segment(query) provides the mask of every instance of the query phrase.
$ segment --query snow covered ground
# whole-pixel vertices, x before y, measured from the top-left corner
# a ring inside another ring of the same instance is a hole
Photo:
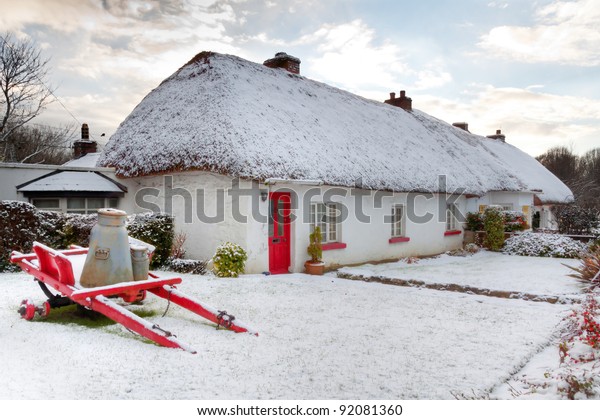
[[[180,289],[220,309],[225,309],[260,331],[260,337],[218,330],[193,314],[172,306],[164,319],[165,301],[150,298],[145,306],[156,311],[155,322],[199,350],[197,355],[148,344],[118,325],[93,329],[75,325],[21,320],[16,312],[21,299],[29,296],[40,302],[43,296],[36,284],[23,274],[1,274],[4,292],[0,297],[0,399],[453,399],[455,393],[482,395],[501,384],[516,372],[550,340],[556,326],[568,311],[569,305],[541,303],[344,280],[329,276],[315,277],[300,274],[273,276],[244,276],[238,279],[222,279],[205,276],[185,275]],[[560,284],[565,272],[549,268],[555,260],[531,259],[519,269],[523,278],[535,278],[542,269],[548,284]],[[516,272],[497,270],[495,276],[500,283],[514,276]],[[523,257],[494,256],[519,261]],[[486,256],[481,263],[490,264]]]
[[[398,262],[376,265],[368,264],[356,267],[344,267],[340,272],[367,277],[378,276],[408,280],[419,280],[427,283],[446,284],[457,284],[485,289],[567,297],[580,294],[582,289],[579,283],[567,275],[574,272],[564,265],[578,266],[579,261],[570,259],[512,256],[486,251],[481,251],[467,257],[444,255],[434,258],[420,259],[410,264],[403,260]]]

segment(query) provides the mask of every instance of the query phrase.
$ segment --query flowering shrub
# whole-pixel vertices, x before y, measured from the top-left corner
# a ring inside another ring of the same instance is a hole
[[[525,220],[524,214],[520,212],[512,211],[503,211],[504,221],[504,231],[509,232],[522,231],[529,228]]]
[[[577,399],[593,397],[596,393],[595,386],[595,381],[597,366],[596,361],[600,353],[600,326],[597,321],[600,317],[600,312],[597,297],[593,294],[589,294],[580,309],[574,309],[569,318],[567,329],[568,333],[564,340],[559,346],[560,368],[548,376],[558,380],[558,391],[569,399]]]
[[[466,230],[473,231],[482,231],[484,228],[483,214],[477,213],[467,213],[466,218]]]
[[[522,212],[501,210],[504,226],[504,231],[507,232],[522,231],[529,228],[525,220],[524,214]],[[473,231],[480,231],[484,230],[485,218],[485,214],[477,213],[467,213],[466,218],[466,230]]]
[[[229,242],[226,242],[217,248],[216,252],[212,260],[214,268],[213,269],[214,273],[219,277],[237,277],[245,271],[245,263],[247,259],[247,255],[244,249],[240,245]]]
[[[503,252],[510,255],[533,256],[544,257],[567,258],[577,258],[586,250],[586,246],[580,242],[559,234],[555,234],[524,232],[526,233],[517,234],[507,239],[503,248]]]

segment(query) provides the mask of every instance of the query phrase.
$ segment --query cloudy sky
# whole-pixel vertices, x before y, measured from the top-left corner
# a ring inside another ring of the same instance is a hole
[[[363,0],[134,0],[0,0],[0,31],[11,31],[36,42],[51,59],[51,80],[60,103],[53,104],[36,122],[51,125],[88,122],[93,137],[104,142],[149,91],[203,49],[232,54],[260,63],[282,50],[302,59],[301,74],[377,101],[387,99],[390,91],[406,90],[416,108],[449,122],[467,121],[472,132],[486,136],[501,128],[508,141],[535,156],[556,145],[572,146],[578,154],[600,146],[600,0],[457,0],[453,1]]]

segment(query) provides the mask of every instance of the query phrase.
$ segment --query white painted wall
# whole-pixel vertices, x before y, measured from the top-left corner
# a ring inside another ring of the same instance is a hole
[[[431,255],[462,247],[462,234],[453,236],[445,236],[445,205],[444,196],[432,195],[428,198],[422,197],[414,200],[417,215],[431,214],[431,220],[426,223],[420,223],[407,217],[405,226],[406,236],[410,237],[410,241],[390,244],[391,226],[383,218],[391,214],[392,204],[404,204],[408,210],[408,202],[414,199],[406,193],[388,193],[381,201],[381,205],[375,205],[375,193],[364,190],[358,190],[367,195],[361,196],[362,212],[370,218],[370,224],[360,221],[356,208],[358,199],[350,194],[350,189],[325,186],[320,187],[279,184],[271,187],[271,192],[286,187],[293,190],[298,194],[297,207],[293,212],[298,218],[292,226],[292,247],[291,270],[297,272],[304,270],[303,264],[309,257],[306,250],[309,243],[310,225],[308,218],[310,213],[309,202],[323,202],[328,192],[338,191],[325,201],[340,203],[349,211],[347,217],[341,224],[340,241],[347,245],[345,249],[328,250],[323,252],[323,259],[327,266],[354,264],[370,261],[379,261],[419,255]],[[459,209],[464,212],[466,207],[465,199],[461,197],[457,202]],[[443,218],[439,218],[439,199],[442,199],[442,208]],[[319,191],[319,195],[314,195],[313,191]],[[308,215],[306,219],[301,219],[304,214]]]
[[[493,191],[481,197],[476,197],[467,199],[467,212],[479,213],[479,206],[483,205],[487,206],[492,205],[498,205],[511,204],[514,211],[523,211],[525,205],[529,207],[529,212],[527,220],[528,225],[531,226],[534,208],[533,206],[534,194],[529,192],[515,192]]]

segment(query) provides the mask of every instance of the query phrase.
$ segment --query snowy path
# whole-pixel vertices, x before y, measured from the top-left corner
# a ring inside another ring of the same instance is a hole
[[[146,344],[117,325],[98,329],[20,320],[15,310],[23,297],[43,298],[40,289],[23,274],[1,274],[4,292],[0,297],[0,398],[91,399],[381,399],[431,398],[453,399],[452,392],[480,392],[504,381],[545,344],[567,309],[566,305],[555,305],[384,285],[297,274],[282,276],[245,276],[239,279],[223,279],[186,275],[180,289],[234,315],[260,330],[260,337],[218,331],[190,313],[171,307],[165,318],[155,317],[156,322],[196,348],[198,355]],[[151,299],[148,305],[162,314],[165,304]]]

